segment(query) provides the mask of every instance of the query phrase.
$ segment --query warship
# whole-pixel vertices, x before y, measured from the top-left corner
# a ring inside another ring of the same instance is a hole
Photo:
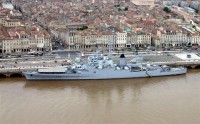
[[[111,58],[107,57],[98,56],[98,55],[89,56],[87,60],[85,63],[66,66],[63,66],[51,67],[39,69],[35,71],[27,71],[23,72],[24,75],[27,80],[82,80],[84,79],[89,80],[94,79],[92,80],[99,79],[116,79],[131,78],[152,77],[164,76],[175,75],[185,74],[187,72],[187,68],[183,67],[171,67],[164,65],[161,66],[152,64],[145,64],[140,62],[128,63],[126,62],[126,58],[124,54],[121,54],[119,61],[115,64]]]

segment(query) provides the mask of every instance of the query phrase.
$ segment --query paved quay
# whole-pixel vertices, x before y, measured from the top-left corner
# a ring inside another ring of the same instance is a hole
[[[61,51],[62,54],[56,55],[52,57],[47,56],[35,57],[26,57],[17,59],[12,58],[8,59],[1,59],[0,62],[0,74],[5,75],[9,77],[13,74],[21,74],[22,76],[22,71],[35,70],[39,68],[53,67],[56,66],[62,66],[71,64],[75,62],[77,58],[80,58],[85,60],[88,56],[96,54],[94,53],[86,53],[85,52],[84,57],[81,57],[81,52],[73,52],[76,53],[71,55],[64,53],[66,52]],[[112,57],[115,63],[117,63],[119,59],[120,54],[125,54],[126,58],[127,58],[127,62],[129,62],[134,58],[139,56],[143,58],[143,63],[148,63],[162,65],[183,66],[194,68],[200,65],[200,55],[195,53],[179,52],[150,52],[152,53],[146,52],[139,52],[138,55],[133,54],[133,52],[120,52],[122,53],[112,54]]]

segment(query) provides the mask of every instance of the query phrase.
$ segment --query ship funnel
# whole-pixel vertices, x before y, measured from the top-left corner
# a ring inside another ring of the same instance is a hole
[[[120,67],[124,67],[126,64],[126,59],[124,54],[121,54],[120,57],[119,63]]]

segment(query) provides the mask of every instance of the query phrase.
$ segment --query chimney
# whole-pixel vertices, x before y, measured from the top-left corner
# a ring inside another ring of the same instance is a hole
[[[36,30],[39,31],[39,27],[37,27]]]
[[[119,65],[120,67],[124,67],[126,64],[126,59],[124,54],[121,54],[120,56]]]

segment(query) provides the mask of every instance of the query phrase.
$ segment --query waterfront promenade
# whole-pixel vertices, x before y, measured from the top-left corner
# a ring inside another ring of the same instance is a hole
[[[62,52],[62,54],[58,56],[59,55],[49,57],[49,56],[36,57],[32,57],[26,58],[28,57],[17,59],[13,59],[15,58],[9,59],[1,59],[0,64],[0,75],[4,77],[9,77],[13,75],[23,76],[22,73],[24,71],[28,71],[35,70],[41,68],[51,67],[58,66],[63,66],[75,63],[76,62],[76,58],[81,57],[81,52],[74,52],[77,54],[72,54],[72,56],[70,56]],[[129,62],[134,58],[137,56],[141,56],[143,59],[142,63],[147,63],[161,65],[179,66],[183,66],[193,68],[199,67],[200,65],[200,58],[199,54],[195,53],[179,52],[150,52],[152,53],[146,52],[139,52],[138,55],[135,55],[131,52],[124,52],[122,53],[116,53],[112,55],[113,60],[117,63],[119,59],[120,54],[125,54],[126,58],[127,58],[127,62]],[[94,53],[85,53],[83,59],[92,54]],[[83,58],[79,59],[82,60],[82,59]]]

